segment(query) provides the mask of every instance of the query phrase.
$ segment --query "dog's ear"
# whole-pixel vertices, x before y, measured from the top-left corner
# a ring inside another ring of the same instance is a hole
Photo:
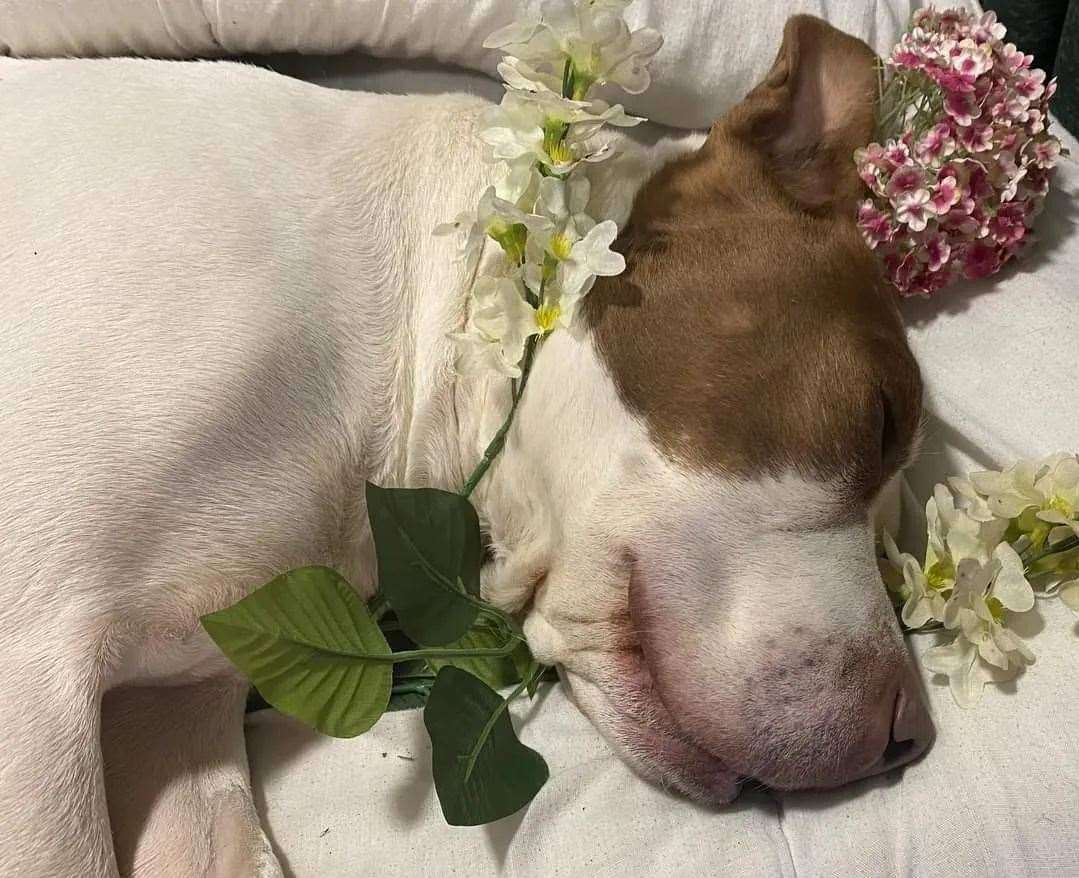
[[[733,138],[759,151],[767,165],[766,172],[796,201],[810,212],[847,206],[861,191],[852,155],[855,149],[868,143],[873,133],[878,86],[875,55],[864,42],[848,35],[817,18],[799,14],[788,19],[776,61],[765,79],[714,127],[711,139]]]

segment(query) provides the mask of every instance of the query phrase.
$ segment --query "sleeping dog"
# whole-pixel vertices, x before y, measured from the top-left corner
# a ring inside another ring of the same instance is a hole
[[[492,174],[474,137],[480,99],[397,97],[329,91],[232,63],[4,60],[0,65],[0,201],[0,729],[0,875],[280,875],[251,800],[242,733],[245,687],[197,622],[288,568],[315,563],[334,565],[366,596],[374,589],[373,553],[363,502],[365,478],[384,485],[459,485],[506,412],[506,381],[457,370],[450,333],[465,322],[468,280],[432,227],[475,199]],[[747,778],[781,790],[834,786],[905,763],[926,749],[933,731],[874,561],[872,517],[883,491],[912,453],[920,417],[920,381],[897,312],[851,219],[859,185],[850,153],[871,138],[876,77],[869,48],[815,19],[792,18],[769,76],[704,137],[647,148],[623,141],[619,158],[595,171],[593,202],[622,220],[627,272],[596,284],[573,332],[558,332],[543,345],[505,450],[474,496],[493,547],[482,585],[487,599],[520,615],[534,655],[553,665],[606,739],[643,775],[705,802],[728,803]]]

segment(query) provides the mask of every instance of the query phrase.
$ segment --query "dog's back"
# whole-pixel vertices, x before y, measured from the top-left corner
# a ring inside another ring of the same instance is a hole
[[[410,310],[417,289],[453,289],[453,261],[428,253],[443,206],[470,198],[448,187],[477,184],[477,172],[436,174],[460,125],[468,124],[480,101],[363,95],[325,90],[248,66],[223,63],[0,60],[0,168],[0,549],[0,723],[9,742],[0,758],[0,871],[4,874],[98,874],[110,858],[96,753],[100,693],[121,683],[188,682],[227,672],[225,662],[200,631],[198,615],[230,603],[281,569],[312,562],[335,564],[361,584],[362,479],[395,476],[379,469],[408,436],[402,364],[416,341]],[[74,814],[94,802],[97,828]]]

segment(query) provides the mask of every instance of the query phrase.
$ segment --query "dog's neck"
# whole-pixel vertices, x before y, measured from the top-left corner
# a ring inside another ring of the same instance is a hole
[[[463,329],[468,315],[468,295],[474,278],[458,279],[449,294],[444,283],[418,283],[411,298],[398,303],[404,327],[397,350],[396,384],[390,395],[395,401],[396,441],[383,443],[383,456],[371,461],[367,469],[391,484],[459,490],[481,459],[486,447],[508,415],[510,404],[510,380],[503,376],[468,367],[449,335]],[[619,155],[609,162],[588,169],[593,191],[589,209],[598,217],[612,218],[621,225],[628,219],[636,192],[658,167],[699,144],[704,136],[695,133],[661,140],[643,148],[618,131],[611,133]],[[416,249],[416,276],[426,276],[422,263],[447,260],[448,249],[431,238],[427,228],[424,244]],[[493,171],[491,165],[473,165],[486,176],[471,183],[478,193]],[[494,242],[487,241],[480,272],[497,257]],[[440,209],[449,215],[466,208],[469,204],[445,203]],[[476,492],[476,503],[482,507],[487,490]],[[497,461],[483,480],[497,478]],[[541,346],[536,363],[544,356]]]

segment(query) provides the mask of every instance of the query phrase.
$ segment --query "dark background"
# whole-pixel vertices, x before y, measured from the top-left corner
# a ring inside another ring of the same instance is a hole
[[[1023,51],[1034,56],[1034,66],[1045,70],[1049,77],[1056,76],[1058,80],[1058,90],[1051,103],[1051,110],[1072,134],[1079,134],[1079,0],[982,0],[983,8],[994,10],[1007,29],[1006,41],[1013,42]],[[940,2],[939,7],[947,7],[947,2]]]

